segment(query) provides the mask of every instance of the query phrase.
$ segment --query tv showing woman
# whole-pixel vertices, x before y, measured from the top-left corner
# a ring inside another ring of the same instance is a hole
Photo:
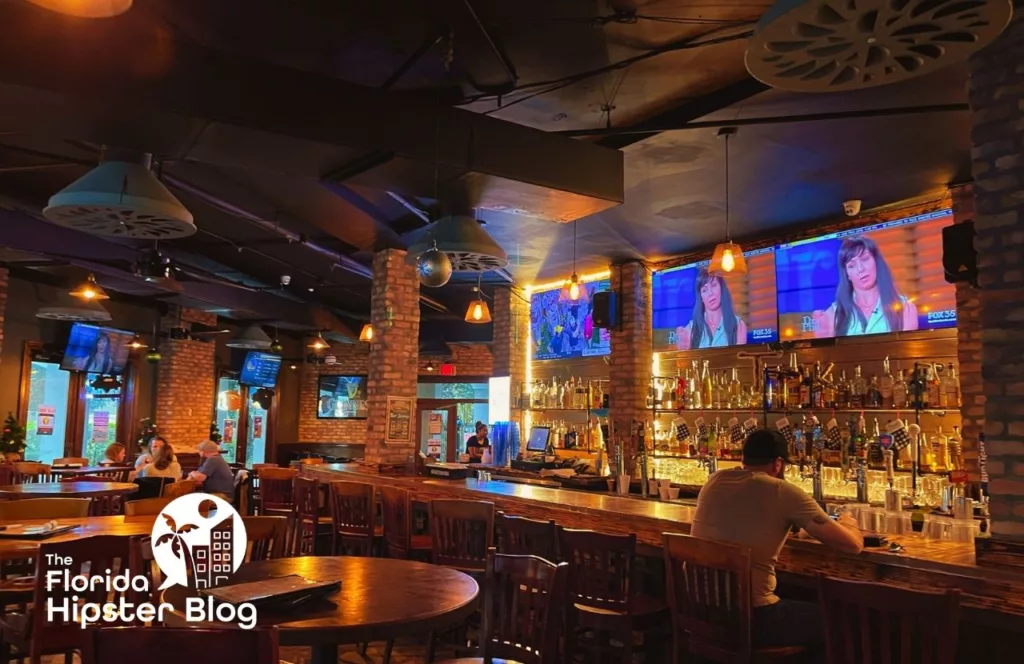
[[[745,322],[735,314],[731,294],[723,277],[710,275],[706,268],[700,268],[695,284],[696,294],[692,318],[689,324],[676,328],[677,339],[676,344],[678,349],[685,350],[730,346],[747,343],[747,327]]]
[[[839,278],[835,300],[828,309],[815,311],[812,316],[815,324],[814,336],[818,338],[864,335],[914,330],[918,329],[918,312],[913,302],[899,292],[890,270],[875,241],[863,236],[852,236],[843,240],[840,246],[837,259]]]
[[[112,372],[115,366],[115,352],[113,340],[107,332],[102,331],[97,335],[96,344],[90,357],[86,372],[93,373],[108,374]]]

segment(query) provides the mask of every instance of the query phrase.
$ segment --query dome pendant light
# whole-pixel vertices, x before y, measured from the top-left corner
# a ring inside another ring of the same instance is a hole
[[[478,284],[476,288],[478,296],[477,299],[469,304],[465,317],[465,322],[475,324],[484,324],[492,322],[492,318],[487,304],[484,300],[481,288],[482,278],[482,272],[478,274]]]
[[[371,324],[367,322],[362,328],[359,337],[359,341],[367,343],[371,343],[374,338],[374,330]]]
[[[573,272],[570,278],[564,285],[559,295],[559,301],[564,302],[585,302],[589,300],[589,296],[586,287],[580,280],[576,270],[576,250],[577,238],[576,223],[574,220],[573,225]]]
[[[93,274],[89,274],[87,280],[68,293],[72,296],[87,301],[96,301],[109,299],[109,295],[98,285]]]
[[[708,268],[709,274],[717,276],[746,275],[748,271],[742,248],[737,244],[731,241],[730,232],[729,197],[729,137],[735,133],[737,129],[727,127],[720,130],[718,135],[725,138],[725,185],[726,241],[717,245]]]

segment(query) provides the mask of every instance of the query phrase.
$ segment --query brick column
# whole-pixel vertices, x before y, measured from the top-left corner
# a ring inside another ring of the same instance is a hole
[[[962,429],[963,453],[972,481],[980,481],[980,470],[978,464],[978,440],[985,421],[985,399],[981,374],[981,309],[979,291],[974,285],[959,282],[956,287],[959,377],[962,397]],[[968,184],[951,188],[954,223],[962,223],[973,221],[975,216],[973,185]]]
[[[513,401],[510,417],[511,422],[521,422],[522,411],[516,407],[514,396],[520,392],[526,379],[530,307],[525,295],[512,287],[495,287],[494,294],[493,331],[492,351],[493,357],[493,376],[498,377],[509,376],[511,385],[510,389]],[[523,441],[528,433],[523,431]]]
[[[982,400],[984,404],[984,431],[986,435],[992,511],[992,540],[978,540],[978,561],[1024,565],[1024,187],[1024,23],[1024,12],[1016,14],[1000,39],[970,58],[968,91],[971,110],[972,168],[973,172],[980,295]]]
[[[205,341],[164,339],[160,345],[161,360],[157,370],[157,400],[155,418],[159,433],[168,439],[172,446],[183,451],[189,451],[208,437],[215,401],[215,343]]]
[[[651,272],[639,261],[611,266],[611,288],[617,295],[620,325],[611,329],[610,403],[610,420],[621,439],[627,438],[632,420],[649,422],[651,414],[645,405],[651,381],[653,354],[652,345]]]
[[[369,470],[381,470],[390,466],[414,463],[417,444],[415,440],[415,420],[411,424],[411,440],[405,443],[385,443],[387,396],[416,398],[419,322],[419,283],[414,266],[405,264],[406,251],[390,249],[376,253],[373,262],[373,278],[371,298],[371,323],[375,333],[368,360],[369,369],[367,395],[369,416],[366,433],[365,464]]]
[[[0,268],[0,349],[2,349],[4,338],[3,330],[4,326],[7,300],[8,296],[9,272],[6,268]]]

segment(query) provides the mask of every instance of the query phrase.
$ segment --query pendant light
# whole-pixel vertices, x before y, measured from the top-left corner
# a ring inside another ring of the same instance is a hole
[[[365,323],[362,328],[359,337],[359,341],[367,343],[371,343],[374,338],[374,329],[370,323]]]
[[[731,241],[730,230],[729,199],[729,137],[737,132],[735,128],[726,127],[719,130],[718,136],[725,138],[725,185],[726,241],[717,245],[708,268],[709,274],[716,276],[747,275],[747,265],[741,247],[737,244]]]
[[[570,278],[563,287],[559,295],[559,301],[564,302],[586,302],[589,298],[585,285],[580,280],[576,270],[577,222],[573,221],[573,272]]]
[[[29,0],[30,3],[48,10],[67,15],[82,18],[111,18],[119,15],[129,10],[133,4],[133,0]]]
[[[308,348],[312,349],[316,352],[322,351],[330,346],[323,337],[322,332],[318,331],[317,335],[314,339],[308,346]]]
[[[71,296],[88,301],[96,301],[109,299],[109,295],[98,285],[93,274],[89,274],[87,280],[69,292]]]
[[[489,323],[493,320],[487,304],[484,300],[481,288],[482,278],[482,272],[478,272],[478,284],[476,288],[478,296],[477,299],[469,304],[464,320],[468,323],[477,324],[482,324]]]

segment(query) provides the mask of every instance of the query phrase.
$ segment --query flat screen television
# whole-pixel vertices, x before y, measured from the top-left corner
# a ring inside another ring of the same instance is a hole
[[[123,373],[129,358],[130,350],[129,345],[135,337],[135,332],[77,322],[72,326],[61,364],[63,370],[110,375]]]
[[[281,355],[251,350],[246,354],[239,377],[239,382],[244,385],[265,388],[275,388],[281,362]]]
[[[952,223],[951,211],[947,209],[781,245],[776,249],[775,256],[781,338],[787,340],[842,337],[956,327],[955,287],[945,281],[942,260],[942,228]]]
[[[318,398],[317,417],[323,419],[365,419],[367,415],[367,377],[352,375],[321,375],[318,379]]]
[[[593,323],[593,294],[610,289],[610,280],[602,280],[581,284],[587,296],[577,301],[570,301],[560,298],[561,289],[536,292],[531,295],[531,335],[534,360],[544,360],[606,355],[610,353],[610,334],[608,330],[596,328]]]
[[[749,270],[746,275],[711,277],[707,271],[710,260],[657,271],[652,276],[652,314],[653,346],[655,351],[686,350],[773,342],[778,340],[778,325],[776,308],[775,267],[772,247],[744,253]]]

